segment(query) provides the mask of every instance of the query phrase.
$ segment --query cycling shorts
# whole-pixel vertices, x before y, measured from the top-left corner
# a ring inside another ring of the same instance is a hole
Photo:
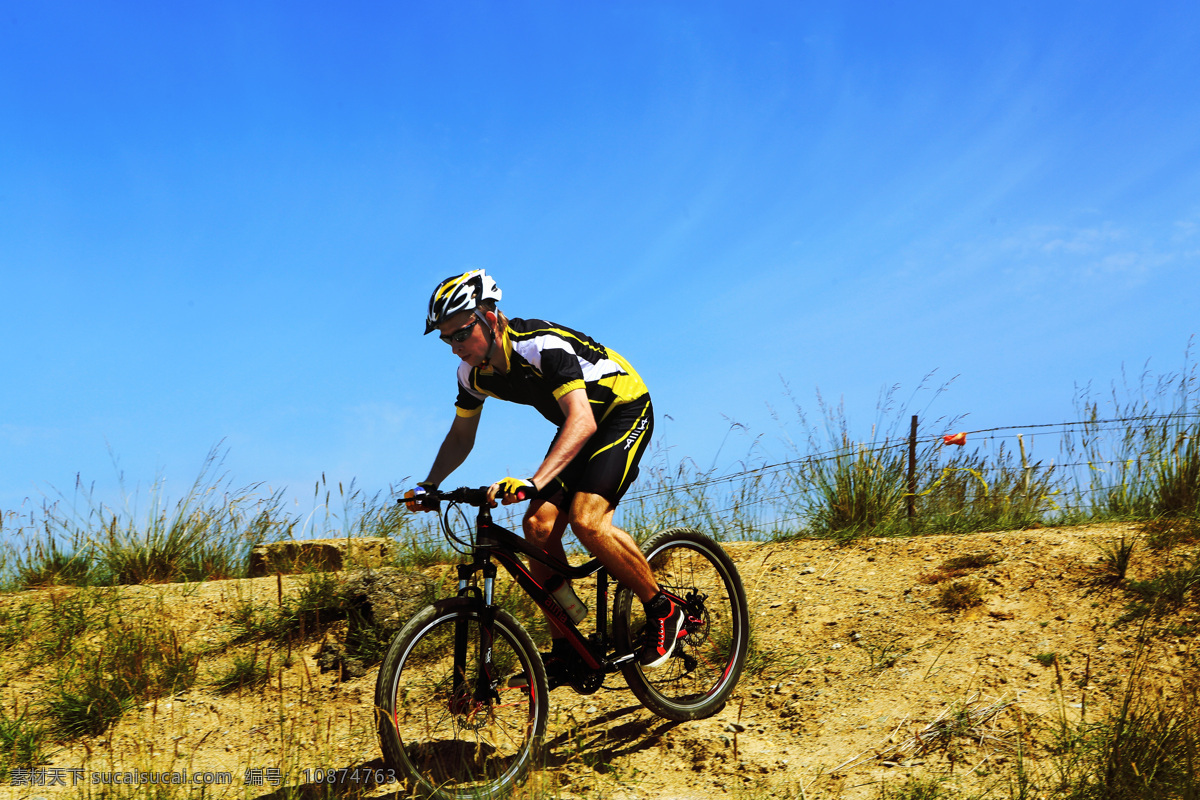
[[[615,407],[604,419],[584,447],[564,469],[555,480],[539,491],[537,498],[566,509],[575,493],[582,492],[596,494],[605,498],[615,507],[639,473],[639,462],[651,439],[653,428],[653,411],[649,395],[645,394],[640,398]]]

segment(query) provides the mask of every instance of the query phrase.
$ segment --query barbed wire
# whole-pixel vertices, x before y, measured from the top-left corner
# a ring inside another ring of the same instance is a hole
[[[1007,430],[1020,430],[1045,427],[1070,426],[1074,427],[1099,424],[1122,423],[1142,421],[1188,419],[1200,419],[1200,411],[1176,411],[1160,414],[1153,414],[1092,420],[1067,421],[1056,423],[1031,424],[1012,426],[1003,426],[972,431],[968,431],[968,435],[972,433],[984,433]]]
[[[768,477],[786,469],[815,465],[844,458],[860,450],[865,450],[876,454],[890,450],[911,447],[909,439],[896,440],[888,438],[866,442],[849,442],[837,448],[821,451],[796,458],[725,474],[687,481],[686,488],[702,488],[740,481],[750,476]],[[1122,423],[1200,419],[1200,412],[1169,412],[1171,413],[1101,419],[1003,426],[964,431],[968,438],[984,434],[1006,431],[1021,431],[1041,429],[1058,429],[1046,432],[1061,434],[1074,431],[1081,427],[1087,427],[1090,434],[1129,430],[1118,426]],[[636,490],[627,495],[626,501],[638,501],[679,491],[681,486],[669,485],[652,489]],[[916,438],[917,446],[937,444],[943,435],[928,435]],[[1009,436],[988,436],[983,441],[1018,438],[1021,434],[1015,433]],[[1123,463],[1117,461],[1093,461],[1092,464],[1108,464]],[[1070,466],[1085,466],[1083,462]],[[1059,465],[1062,469],[1068,465]]]

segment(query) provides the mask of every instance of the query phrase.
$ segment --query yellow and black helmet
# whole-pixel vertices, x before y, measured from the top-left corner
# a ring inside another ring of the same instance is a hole
[[[428,311],[425,334],[434,330],[448,318],[460,312],[476,310],[481,301],[489,300],[497,302],[501,299],[502,292],[494,280],[481,269],[448,278],[438,285],[431,297]]]

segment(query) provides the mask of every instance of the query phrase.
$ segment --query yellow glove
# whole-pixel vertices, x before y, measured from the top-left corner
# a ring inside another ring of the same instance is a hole
[[[537,493],[538,489],[531,479],[522,479],[511,477],[506,477],[497,482],[497,494],[503,496],[507,502],[520,501],[530,499]],[[508,501],[510,497],[514,499]]]

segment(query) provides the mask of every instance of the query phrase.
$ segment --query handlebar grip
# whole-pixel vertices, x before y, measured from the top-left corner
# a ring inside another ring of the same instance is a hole
[[[403,503],[411,510],[427,510],[434,511],[438,509],[441,502],[460,503],[481,507],[487,503],[488,486],[477,488],[461,487],[457,489],[446,491],[437,489],[418,495],[412,490],[407,491],[404,498],[398,499],[396,503]]]

